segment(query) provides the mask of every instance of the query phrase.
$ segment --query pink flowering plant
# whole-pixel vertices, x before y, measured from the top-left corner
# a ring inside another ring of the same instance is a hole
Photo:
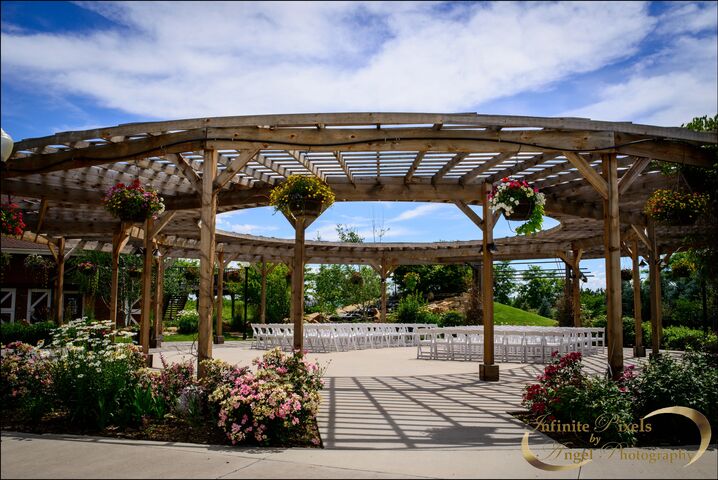
[[[17,341],[10,343],[2,348],[0,364],[0,397],[3,409],[19,408],[20,412],[33,423],[37,422],[44,413],[49,410],[50,404],[47,394],[52,388],[52,382],[49,373],[49,363],[46,357],[42,355],[40,348]]]
[[[217,424],[233,444],[251,442],[262,444],[284,445],[309,439],[316,445],[319,441],[313,428],[320,401],[319,391],[323,385],[322,377],[323,371],[317,364],[306,361],[300,351],[290,355],[283,354],[279,348],[268,351],[261,359],[255,360],[256,372],[247,371],[232,378],[230,382],[220,384],[209,397],[210,401],[219,407]]]
[[[627,369],[618,383],[604,377],[590,377],[583,372],[582,357],[581,352],[573,352],[562,355],[553,351],[551,361],[537,378],[538,383],[525,386],[521,405],[529,410],[532,422],[539,430],[542,425],[557,421],[567,425],[573,421],[588,425],[590,432],[572,432],[580,442],[587,444],[588,435],[593,433],[596,438],[600,438],[601,445],[617,445],[632,446],[636,440],[635,433],[624,427],[633,421],[632,408],[632,396],[626,386],[634,377],[633,369]]]
[[[493,213],[499,212],[503,212],[507,218],[512,215],[519,204],[526,203],[530,205],[530,215],[527,222],[517,228],[516,233],[525,235],[541,231],[544,212],[545,198],[544,194],[540,193],[538,189],[529,185],[526,181],[520,180],[514,180],[504,177],[499,185],[495,186],[489,196],[489,204]]]
[[[151,216],[155,218],[163,212],[165,208],[162,197],[160,197],[154,189],[143,187],[138,179],[128,186],[123,183],[118,183],[109,189],[104,199],[105,208],[113,215],[125,221],[141,222]]]
[[[26,228],[26,224],[24,222],[22,213],[16,204],[12,203],[0,204],[0,223],[2,234],[13,236],[21,236]]]

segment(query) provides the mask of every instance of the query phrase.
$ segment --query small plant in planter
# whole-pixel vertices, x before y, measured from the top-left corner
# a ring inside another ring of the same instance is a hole
[[[118,183],[109,190],[104,198],[104,204],[107,210],[113,215],[124,221],[135,222],[143,222],[151,216],[156,217],[164,211],[165,207],[162,199],[154,189],[143,187],[137,178],[133,183],[128,186],[122,183]]]
[[[541,231],[545,201],[545,196],[525,181],[511,180],[505,176],[489,195],[489,201],[492,212],[501,211],[507,220],[528,221],[516,229],[516,233],[525,235]]]
[[[17,205],[13,203],[9,203],[0,205],[0,225],[1,223],[2,234],[13,236],[22,236],[26,226],[23,220],[23,216]]]
[[[631,269],[621,269],[620,273],[621,279],[621,281],[626,282],[631,281],[633,277],[633,273]]]
[[[270,205],[274,206],[276,211],[280,211],[286,215],[296,218],[301,216],[316,217],[326,208],[333,204],[335,200],[335,196],[327,183],[318,178],[299,175],[290,175],[286,181],[274,187],[270,194]]]
[[[691,225],[700,217],[705,214],[708,206],[709,195],[701,193],[683,193],[678,191],[667,189],[659,189],[652,194],[647,201],[644,208],[645,213],[656,221],[668,225],[678,226],[683,225]]]

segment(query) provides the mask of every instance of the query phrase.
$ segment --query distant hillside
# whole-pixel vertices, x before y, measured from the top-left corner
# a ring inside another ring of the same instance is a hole
[[[529,312],[513,307],[496,302],[494,302],[494,317],[495,325],[520,325],[543,326],[557,326],[558,322],[555,320],[541,316],[537,314]]]

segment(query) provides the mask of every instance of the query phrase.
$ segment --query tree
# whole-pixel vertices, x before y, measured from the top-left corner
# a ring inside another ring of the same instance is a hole
[[[416,291],[426,298],[432,297],[438,295],[447,295],[452,294],[459,295],[467,290],[469,282],[470,268],[464,265],[402,265],[395,270],[394,277],[396,282],[403,294],[411,293],[406,281],[406,277],[408,273],[412,272],[416,273],[419,277],[416,287]]]
[[[494,301],[504,304],[509,305],[512,303],[511,296],[515,292],[517,285],[514,279],[515,270],[507,260],[494,265]]]
[[[543,316],[551,316],[551,310],[563,289],[563,280],[548,277],[541,267],[536,265],[531,265],[527,270],[523,272],[523,282],[518,288],[518,295],[514,306],[527,310],[531,309],[536,311]]]

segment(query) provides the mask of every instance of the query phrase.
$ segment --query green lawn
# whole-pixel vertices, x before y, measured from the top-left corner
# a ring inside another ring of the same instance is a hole
[[[542,326],[556,326],[558,322],[552,319],[541,316],[537,314],[525,311],[517,308],[494,302],[494,315],[495,325],[519,325]]]
[[[165,342],[190,341],[197,341],[197,334],[173,334],[171,335],[164,335],[163,340]],[[224,341],[242,341],[242,335],[236,336],[230,335],[229,333],[224,333]]]

